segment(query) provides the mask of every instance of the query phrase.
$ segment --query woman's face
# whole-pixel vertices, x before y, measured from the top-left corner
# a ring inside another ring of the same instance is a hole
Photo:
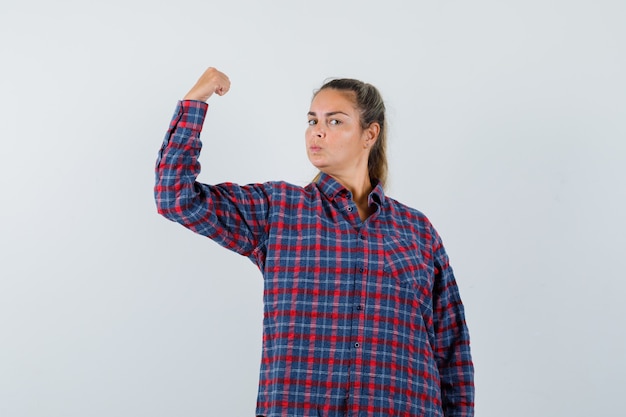
[[[308,126],[305,133],[308,158],[312,164],[321,171],[336,177],[351,176],[363,170],[367,173],[367,166],[369,151],[368,145],[373,144],[372,135],[369,129],[362,129],[359,111],[356,107],[353,93],[326,88],[318,92],[312,100],[308,117]]]

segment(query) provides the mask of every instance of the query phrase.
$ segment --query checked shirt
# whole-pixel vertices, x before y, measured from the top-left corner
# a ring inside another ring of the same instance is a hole
[[[366,220],[361,222],[350,192],[324,173],[317,182],[302,187],[283,182],[271,182],[241,186],[230,183],[207,185],[196,182],[200,169],[198,159],[201,148],[200,134],[208,106],[202,102],[180,101],[157,158],[155,196],[158,211],[164,216],[248,258],[257,265],[264,279],[264,301],[263,342],[256,415],[270,417],[351,416],[446,416],[473,417],[474,401],[473,367],[463,307],[453,273],[439,235],[423,214],[387,196],[378,184],[369,196],[369,203],[376,211]]]

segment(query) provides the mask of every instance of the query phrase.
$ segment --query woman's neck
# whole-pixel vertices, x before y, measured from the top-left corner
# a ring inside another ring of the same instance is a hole
[[[372,213],[369,207],[369,195],[373,189],[367,172],[366,175],[351,177],[350,178],[333,176],[342,186],[351,192],[352,198],[356,205],[360,216],[363,221]]]

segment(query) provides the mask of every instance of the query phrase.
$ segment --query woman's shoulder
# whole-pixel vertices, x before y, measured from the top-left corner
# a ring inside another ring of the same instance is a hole
[[[393,198],[385,197],[387,215],[390,223],[394,225],[396,233],[410,240],[415,239],[422,240],[425,242],[431,242],[437,235],[436,229],[431,222],[428,216],[422,211],[399,201]]]
[[[426,215],[420,210],[399,201],[394,198],[385,195],[385,202],[391,215],[413,222],[427,223],[430,224],[430,221]]]
[[[298,194],[304,194],[310,192],[311,188],[315,188],[311,183],[300,185],[288,181],[282,180],[276,180],[274,181],[269,181],[259,184],[260,185],[266,188],[275,190],[279,192],[291,193]]]
[[[278,180],[276,181],[269,181],[262,183],[256,184],[256,186],[264,188],[267,193],[271,195],[274,200],[285,200],[317,198],[319,195],[317,187],[312,183],[308,183],[301,185],[291,182],[283,180]]]

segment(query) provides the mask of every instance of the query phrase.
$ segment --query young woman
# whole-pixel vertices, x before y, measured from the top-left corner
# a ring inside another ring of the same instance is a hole
[[[352,79],[331,80],[318,90],[311,103],[305,137],[308,158],[321,173],[305,188],[280,181],[242,186],[230,183],[211,185],[198,183],[200,135],[210,96],[227,94],[231,83],[226,75],[210,67],[178,105],[157,160],[155,195],[158,213],[251,259],[258,266],[264,277],[264,312],[263,347],[256,415],[269,417],[300,416],[473,416],[474,404],[473,368],[464,311],[453,273],[439,235],[423,213],[406,206],[384,194],[387,171],[385,106],[379,92],[371,85]]]

